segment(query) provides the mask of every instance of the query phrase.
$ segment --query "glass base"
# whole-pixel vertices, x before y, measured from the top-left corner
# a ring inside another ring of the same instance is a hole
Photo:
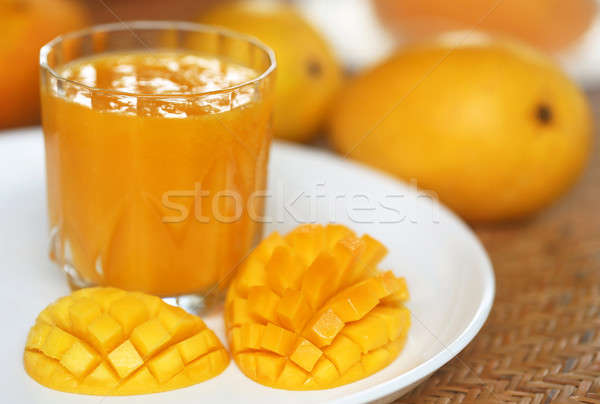
[[[196,315],[207,314],[210,309],[218,306],[224,300],[224,291],[220,291],[219,293],[211,293],[206,295],[201,293],[196,293],[173,296],[161,297],[162,300],[168,304],[182,308],[188,312]],[[72,291],[88,287],[94,287],[98,285],[87,281],[80,277],[76,270],[70,264],[64,264],[62,269],[66,276],[69,285]]]

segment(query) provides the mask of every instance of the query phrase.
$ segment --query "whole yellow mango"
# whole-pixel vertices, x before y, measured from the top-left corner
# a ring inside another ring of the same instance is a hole
[[[320,35],[293,7],[275,2],[244,1],[240,2],[227,2],[212,9],[200,17],[200,22],[222,26],[256,37],[275,50],[278,67],[275,91],[276,99],[273,122],[274,135],[279,138],[296,141],[307,141],[317,134],[327,116],[330,104],[342,81],[342,71],[331,49]]]
[[[591,115],[585,96],[549,59],[526,47],[476,34],[455,33],[431,42],[418,44],[405,48],[380,65],[356,78],[340,97],[331,119],[330,141],[340,153],[389,172],[406,180],[417,180],[419,187],[435,191],[441,200],[465,218],[472,221],[494,221],[524,216],[544,207],[568,189],[581,172],[589,153],[591,140]]]
[[[0,92],[2,96],[0,103],[0,128],[34,124],[39,122],[40,103],[39,86],[39,52],[41,47],[55,37],[60,34],[81,28],[88,24],[87,12],[79,3],[71,0],[2,0],[0,4],[0,25],[3,29],[0,44]]]
[[[387,26],[402,37],[414,39],[449,30],[477,28],[488,32],[501,33],[522,40],[547,51],[561,50],[573,44],[594,22],[597,9],[596,0],[501,0],[400,0],[374,0],[378,14]]]

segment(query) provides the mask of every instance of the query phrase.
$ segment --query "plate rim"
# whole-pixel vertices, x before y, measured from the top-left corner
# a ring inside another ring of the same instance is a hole
[[[482,260],[481,271],[483,275],[483,283],[484,287],[481,299],[471,320],[459,335],[455,337],[453,341],[429,359],[410,370],[400,374],[387,381],[330,401],[331,404],[347,404],[362,403],[383,398],[404,388],[423,381],[459,354],[477,335],[485,323],[491,311],[495,297],[496,285],[495,275],[492,262],[483,244],[468,225],[460,217],[440,201],[435,202],[442,211],[455,222],[458,227],[473,244],[477,253]],[[322,157],[336,160],[336,164],[353,166],[369,173],[383,178],[387,181],[395,182],[404,187],[409,187],[405,182],[386,172],[367,165],[357,160],[344,158],[327,149],[320,149],[302,144],[298,144],[288,141],[274,139],[273,146],[290,152],[294,151],[313,155],[318,154]],[[402,380],[402,386],[398,386],[400,377]]]

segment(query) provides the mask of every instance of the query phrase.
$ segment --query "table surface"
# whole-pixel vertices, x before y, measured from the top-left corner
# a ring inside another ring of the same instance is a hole
[[[552,402],[569,403],[600,403],[600,160],[598,144],[600,140],[600,90],[589,94],[596,123],[594,148],[590,163],[578,184],[564,197],[551,207],[535,217],[523,222],[500,225],[475,226],[474,229],[488,251],[494,266],[497,283],[496,299],[490,317],[480,333],[458,356],[411,393],[394,403],[505,403],[540,404]]]

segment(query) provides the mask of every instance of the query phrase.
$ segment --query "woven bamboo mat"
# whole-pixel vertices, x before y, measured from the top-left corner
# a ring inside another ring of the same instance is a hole
[[[466,349],[415,390],[394,403],[517,403],[524,404],[565,403],[600,403],[600,160],[598,144],[600,136],[596,136],[596,144],[591,163],[583,177],[570,194],[552,208],[526,222],[500,226],[476,227],[475,230],[487,249],[494,265],[497,283],[497,294],[490,317],[480,333]],[[600,90],[591,96],[598,134],[600,123]]]

